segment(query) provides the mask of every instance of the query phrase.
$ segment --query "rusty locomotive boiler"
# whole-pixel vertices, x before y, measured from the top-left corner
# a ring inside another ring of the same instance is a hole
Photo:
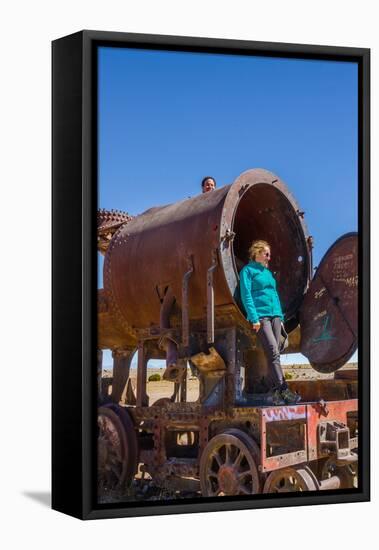
[[[330,247],[314,273],[312,262],[313,239],[308,233],[302,211],[284,183],[271,172],[258,169],[245,172],[230,185],[169,205],[152,208],[133,218],[121,212],[98,211],[98,249],[104,256],[104,288],[98,291],[98,347],[99,403],[98,476],[99,498],[117,491],[121,499],[137,474],[148,474],[155,486],[174,491],[193,490],[204,496],[235,495],[344,488],[355,486],[357,469],[358,429],[356,371],[339,371],[357,349],[358,242],[356,233],[345,234]],[[291,389],[300,393],[302,400],[298,405],[274,406],[270,400],[270,382],[264,352],[247,322],[239,296],[239,271],[248,260],[248,248],[256,237],[270,242],[273,258],[269,266],[275,275],[289,339],[286,353],[303,353],[316,371],[331,376],[313,381],[288,381]],[[151,403],[147,390],[147,364],[150,359],[166,359],[165,380],[172,382],[172,394]],[[110,392],[104,392],[105,379],[101,380],[102,349],[112,349],[113,375]],[[199,397],[194,403],[187,400],[188,365],[199,380]],[[136,392],[130,380],[130,364],[137,349],[138,356]]]

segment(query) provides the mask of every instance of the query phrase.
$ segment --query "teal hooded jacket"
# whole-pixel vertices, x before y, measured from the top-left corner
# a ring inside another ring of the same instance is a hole
[[[248,322],[258,323],[260,318],[268,316],[270,317],[279,316],[283,322],[284,317],[279,297],[276,288],[276,282],[270,270],[258,262],[254,261],[250,261],[247,265],[243,267],[240,273],[240,293],[242,302],[245,309]]]

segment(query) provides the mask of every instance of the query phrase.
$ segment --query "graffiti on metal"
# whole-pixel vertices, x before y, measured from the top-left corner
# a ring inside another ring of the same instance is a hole
[[[349,287],[357,287],[358,285],[358,275],[354,275],[356,276],[346,277],[337,277],[333,278],[333,281],[336,282],[340,282],[344,283]]]
[[[350,254],[345,255],[341,256],[337,256],[337,257],[333,259],[333,270],[343,270],[349,268],[354,257],[354,255],[350,253]]]
[[[314,294],[314,298],[317,299],[318,299],[323,296],[323,295],[326,291],[326,288],[324,287],[318,291],[317,290]]]
[[[326,314],[327,316],[327,310],[324,310],[322,311],[316,315],[315,315],[313,319],[316,321],[316,320],[325,316]]]
[[[324,326],[323,324],[321,335],[316,338],[313,339],[313,342],[319,342],[331,340],[336,339],[336,337],[331,336],[330,331],[330,315],[325,316]]]
[[[266,422],[270,422],[284,420],[292,420],[305,419],[306,415],[306,410],[304,406],[281,406],[281,407],[265,409],[263,413],[266,420]]]

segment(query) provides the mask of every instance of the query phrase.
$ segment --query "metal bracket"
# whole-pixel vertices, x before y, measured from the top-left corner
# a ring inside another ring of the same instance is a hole
[[[348,461],[352,454],[350,448],[350,432],[348,427],[343,423],[331,420],[331,421],[322,422],[319,426],[319,443],[321,452],[335,456],[337,460],[344,460]]]
[[[326,417],[329,413],[329,409],[328,411],[327,403],[323,400],[325,399],[320,399],[315,405],[315,407],[320,416],[324,416]]]
[[[228,228],[225,233],[221,238],[221,241],[225,241],[228,243],[234,240],[236,233],[229,228]]]
[[[169,329],[162,329],[160,332],[160,336],[158,340],[157,346],[160,350],[165,351],[167,350],[167,343],[168,341],[172,341],[178,348],[179,344],[179,340],[178,336],[176,329],[172,329],[168,328]]]
[[[207,271],[207,341],[209,344],[214,342],[214,293],[213,278],[213,274],[217,267],[218,263],[218,252],[216,248],[212,252],[212,263],[210,267]]]

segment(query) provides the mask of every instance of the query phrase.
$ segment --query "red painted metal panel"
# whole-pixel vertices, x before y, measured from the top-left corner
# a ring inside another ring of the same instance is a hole
[[[288,466],[316,460],[319,456],[318,447],[318,427],[320,423],[328,420],[341,422],[347,425],[347,414],[358,409],[358,399],[347,400],[294,406],[285,406],[262,408],[260,412],[261,457],[260,471],[264,472],[271,471]],[[305,424],[304,437],[304,449],[291,452],[282,455],[267,457],[267,426],[273,422],[277,422],[279,426],[281,422],[292,420],[301,422],[303,419]]]

